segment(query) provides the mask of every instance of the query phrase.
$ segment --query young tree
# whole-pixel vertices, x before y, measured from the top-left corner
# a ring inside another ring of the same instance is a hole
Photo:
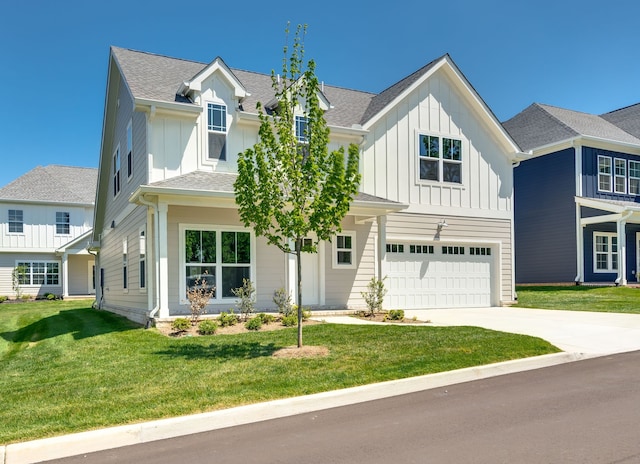
[[[358,170],[359,148],[354,144],[349,145],[346,157],[344,147],[328,152],[329,132],[320,104],[320,88],[313,59],[304,63],[303,37],[307,27],[298,25],[291,50],[285,45],[281,77],[272,72],[272,86],[277,104],[267,110],[258,102],[260,125],[258,143],[238,156],[238,177],[234,186],[241,219],[246,226],[252,225],[257,235],[266,237],[269,243],[278,247],[286,253],[295,253],[297,265],[298,324],[298,347],[302,347],[302,297],[301,252],[316,252],[319,241],[330,240],[333,235],[341,230],[341,223],[358,188],[360,177]],[[304,239],[314,233],[314,240],[310,245]],[[296,121],[296,115],[304,118]]]

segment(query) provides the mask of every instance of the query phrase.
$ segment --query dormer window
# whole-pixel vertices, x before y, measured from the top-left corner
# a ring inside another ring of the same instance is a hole
[[[300,116],[295,116],[295,132],[298,142],[303,143],[308,143],[307,132],[308,118]]]
[[[208,138],[208,159],[226,161],[226,133],[227,129],[226,124],[226,105],[210,103],[207,104]]]

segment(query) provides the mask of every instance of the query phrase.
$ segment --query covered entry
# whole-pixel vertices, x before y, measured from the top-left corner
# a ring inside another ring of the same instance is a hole
[[[388,292],[385,307],[392,309],[444,308],[463,307],[484,307],[491,306],[494,300],[493,296],[495,277],[495,267],[494,263],[497,252],[492,246],[485,244],[452,244],[434,243],[424,244],[399,242],[386,244],[386,271]]]

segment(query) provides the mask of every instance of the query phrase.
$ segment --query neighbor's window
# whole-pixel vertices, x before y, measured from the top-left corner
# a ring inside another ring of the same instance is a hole
[[[628,168],[629,170],[629,193],[635,195],[640,195],[640,162],[636,161],[631,161],[630,159]]]
[[[617,272],[618,268],[618,250],[617,235],[614,233],[594,233],[594,272]]]
[[[120,185],[120,148],[118,147],[115,152],[113,156],[113,188],[114,196],[120,192],[121,183]]]
[[[226,106],[221,104],[207,103],[208,139],[208,158],[215,160],[226,160],[226,133],[227,129],[226,122]]]
[[[8,233],[23,233],[23,210],[19,210],[10,209],[8,212]]]
[[[298,142],[303,143],[308,142],[308,136],[307,132],[308,122],[308,118],[300,116],[295,116],[295,132]]]
[[[186,229],[184,233],[184,241],[186,288],[191,288],[205,280],[208,286],[216,288],[213,298],[234,298],[232,290],[243,285],[243,279],[251,279],[251,238],[249,232],[241,231],[213,230],[194,230]]]
[[[611,192],[612,190],[612,160],[610,157],[602,156],[598,156],[598,190],[602,191]]]
[[[624,159],[620,159],[616,158],[614,161],[614,168],[615,182],[614,187],[615,193],[626,194],[626,162]]]
[[[130,178],[133,174],[133,170],[132,137],[132,123],[130,120],[127,127],[127,177]]]
[[[56,212],[56,235],[70,235],[70,214],[67,212]]]
[[[355,257],[355,232],[343,232],[336,235],[333,242],[334,253],[333,254],[333,268],[356,268]]]
[[[440,181],[454,183],[462,183],[462,141],[456,139],[420,134],[419,136],[419,174],[421,180]]]

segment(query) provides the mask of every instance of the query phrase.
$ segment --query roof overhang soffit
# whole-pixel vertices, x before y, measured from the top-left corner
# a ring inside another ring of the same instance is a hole
[[[250,94],[244,86],[231,70],[219,56],[216,59],[190,80],[183,83],[179,88],[178,93],[187,97],[202,91],[202,83],[211,76],[216,73],[219,73],[231,85],[234,90],[234,96],[241,100],[250,95]]]
[[[134,191],[129,199],[130,204],[131,203],[149,206],[150,203],[157,207],[160,203],[169,205],[188,206],[220,207],[225,208],[237,208],[235,201],[235,196],[233,192],[224,192],[203,190],[183,189],[162,187],[146,186],[143,185]]]

